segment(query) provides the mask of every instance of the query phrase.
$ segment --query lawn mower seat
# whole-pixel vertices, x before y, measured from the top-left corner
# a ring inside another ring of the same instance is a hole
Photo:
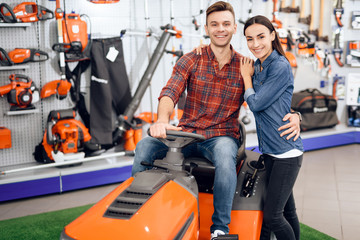
[[[204,158],[196,157],[191,157],[184,160],[184,164],[185,170],[191,172],[194,176],[198,184],[200,192],[212,192],[213,185],[215,173],[215,168],[213,164],[208,160]],[[237,161],[236,166],[238,171],[241,164],[246,157],[245,150],[246,137],[245,132],[245,126],[240,120],[240,136],[239,140],[240,146],[237,153]]]

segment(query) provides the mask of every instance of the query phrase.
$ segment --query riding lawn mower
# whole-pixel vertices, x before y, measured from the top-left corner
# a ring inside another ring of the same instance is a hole
[[[167,130],[167,139],[159,139],[170,148],[164,159],[155,160],[151,169],[136,174],[125,181],[104,198],[79,217],[65,227],[61,235],[60,240],[79,239],[149,239],[153,240],[170,239],[186,239],[191,240],[210,239],[210,227],[212,223],[211,217],[213,212],[213,196],[212,191],[215,169],[211,162],[202,158],[190,158],[184,159],[181,149],[191,143],[206,140],[203,136],[198,134]],[[230,231],[227,235],[217,237],[217,240],[226,239],[259,239],[262,223],[262,210],[265,193],[265,170],[260,154],[245,149],[244,125],[242,125],[241,144],[237,156],[237,183],[231,215]]]

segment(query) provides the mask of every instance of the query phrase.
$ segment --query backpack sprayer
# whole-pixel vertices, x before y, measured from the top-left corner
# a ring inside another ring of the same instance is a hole
[[[64,12],[60,6],[60,0],[56,0],[56,4],[55,17],[57,21],[57,29],[58,41],[53,45],[52,50],[59,52],[59,59],[60,71],[61,79],[52,81],[44,85],[41,91],[41,98],[46,98],[56,94],[59,99],[64,99],[67,95],[71,88],[71,83],[66,77],[66,65],[65,61],[80,61],[86,59],[83,53],[89,48],[89,37],[87,31],[87,25],[86,21],[82,20],[80,15],[74,13],[68,14],[64,14]]]

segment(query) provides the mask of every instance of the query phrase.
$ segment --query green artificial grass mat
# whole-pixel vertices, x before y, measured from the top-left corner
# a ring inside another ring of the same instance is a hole
[[[86,206],[77,207],[51,212],[11,219],[0,221],[0,240],[48,240],[59,239],[61,233],[64,227],[90,208],[93,205],[84,205]],[[301,239],[306,240],[331,240],[335,239],[304,224],[300,224],[301,230]]]

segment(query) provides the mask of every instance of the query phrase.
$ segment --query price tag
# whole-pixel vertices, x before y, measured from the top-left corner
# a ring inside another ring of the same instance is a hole
[[[106,56],[106,57],[109,61],[114,62],[119,53],[119,51],[114,48],[116,47],[110,47],[108,52]]]

